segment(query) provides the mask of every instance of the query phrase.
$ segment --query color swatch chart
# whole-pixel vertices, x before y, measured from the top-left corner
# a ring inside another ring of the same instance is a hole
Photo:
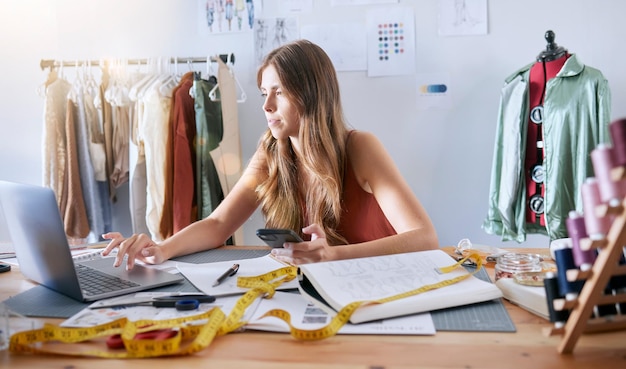
[[[394,55],[404,54],[405,50],[404,45],[405,38],[404,33],[405,31],[403,23],[382,23],[378,24],[378,57],[379,61],[387,61]]]

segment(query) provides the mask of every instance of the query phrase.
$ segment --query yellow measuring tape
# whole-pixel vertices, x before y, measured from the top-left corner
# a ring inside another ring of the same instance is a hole
[[[472,253],[458,261],[454,264],[446,267],[438,268],[440,273],[448,273],[469,260],[476,260],[476,268],[473,272],[436,283],[423,286],[413,290],[399,294],[376,300],[366,301],[359,301],[353,302],[343,307],[333,318],[329,324],[321,328],[312,330],[304,330],[294,327],[291,323],[290,314],[284,310],[278,309],[271,310],[264,314],[261,318],[270,316],[278,318],[284,321],[290,328],[290,334],[294,337],[301,340],[321,340],[333,336],[347,323],[354,312],[360,307],[364,305],[375,304],[380,304],[416,295],[425,292],[454,284],[461,281],[478,272],[482,267],[482,258],[476,253]]]
[[[81,328],[66,328],[48,324],[39,329],[18,332],[11,336],[9,350],[14,353],[97,357],[118,359],[189,355],[200,351],[209,346],[215,337],[233,332],[247,324],[242,319],[247,308],[259,297],[269,298],[273,297],[276,287],[297,277],[297,267],[289,266],[259,276],[251,277],[238,277],[238,287],[248,288],[247,292],[238,300],[228,317],[217,307],[203,313],[187,317],[164,320],[152,320],[130,321],[124,318],[97,326]],[[368,304],[380,304],[408,297],[456,283],[479,271],[482,266],[482,260],[478,254],[470,254],[452,265],[438,269],[442,273],[448,273],[469,259],[475,259],[477,266],[474,272],[415,289],[404,293],[372,301],[359,301],[351,303],[340,310],[327,326],[313,330],[300,330],[291,324],[290,313],[280,309],[269,310],[263,317],[275,317],[284,321],[290,328],[290,332],[293,337],[300,340],[321,340],[335,335],[359,307]],[[117,334],[121,335],[125,350],[106,349],[102,350],[94,349],[96,343],[104,344],[106,338]],[[162,329],[175,329],[173,337],[161,339],[136,339],[137,334]]]

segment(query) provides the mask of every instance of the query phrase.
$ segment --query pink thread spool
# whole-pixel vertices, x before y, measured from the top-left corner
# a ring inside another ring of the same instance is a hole
[[[595,250],[582,250],[580,246],[580,240],[588,237],[583,216],[579,213],[575,211],[571,211],[566,221],[566,224],[569,236],[572,240],[572,252],[575,265],[581,269],[579,270],[585,271],[591,269],[592,265],[595,260]]]
[[[607,204],[612,207],[616,207],[620,204],[623,197],[623,191],[622,184],[612,180],[611,171],[615,165],[614,164],[613,151],[611,147],[605,144],[599,144],[591,153],[591,157],[594,169],[596,179],[597,179],[602,202]]]
[[[612,122],[609,126],[611,138],[612,138],[615,163],[616,166],[626,166],[626,117]]]
[[[595,177],[588,177],[582,185],[581,191],[583,206],[583,213],[586,230],[591,240],[600,240],[605,238],[611,226],[611,219],[606,215],[601,217],[596,214],[596,209],[602,204],[598,182]]]

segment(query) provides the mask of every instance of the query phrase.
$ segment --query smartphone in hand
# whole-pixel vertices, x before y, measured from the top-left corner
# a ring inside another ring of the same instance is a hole
[[[7,272],[11,270],[11,265],[3,262],[0,262],[0,273],[5,272]]]
[[[304,241],[294,231],[287,229],[258,229],[256,232],[257,236],[261,239],[268,245],[273,248],[282,248],[285,242],[293,242],[295,243]]]

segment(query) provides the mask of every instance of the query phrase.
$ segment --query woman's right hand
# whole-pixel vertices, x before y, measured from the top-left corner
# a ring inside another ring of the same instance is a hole
[[[118,249],[113,266],[117,267],[121,265],[125,256],[127,256],[126,269],[129,270],[133,268],[135,264],[135,259],[148,264],[160,264],[166,260],[163,250],[148,236],[144,234],[135,234],[128,238],[124,238],[119,232],[111,232],[101,235],[105,239],[111,240],[102,253],[103,257],[109,255],[114,249]]]

